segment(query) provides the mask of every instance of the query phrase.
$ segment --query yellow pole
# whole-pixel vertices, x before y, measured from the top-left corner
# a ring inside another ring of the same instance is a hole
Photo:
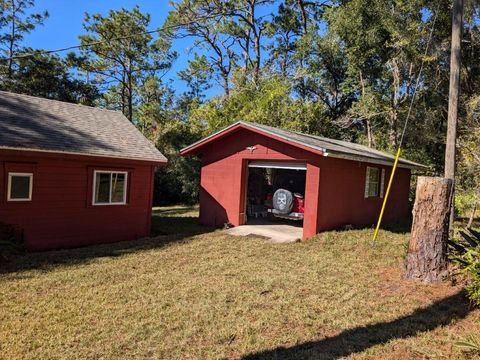
[[[396,169],[398,164],[399,159],[401,150],[402,149],[398,148],[395,158],[394,164],[392,170],[387,188],[384,198],[381,210],[377,224],[374,232],[373,239],[373,243],[376,240],[381,223],[388,198],[391,187]]]

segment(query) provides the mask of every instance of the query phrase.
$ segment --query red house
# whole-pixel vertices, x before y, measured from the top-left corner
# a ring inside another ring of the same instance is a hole
[[[134,239],[150,235],[150,227],[154,171],[155,167],[166,163],[166,158],[119,112],[0,91],[0,223],[12,225],[19,229],[23,235],[27,249],[31,251],[72,247]]]
[[[264,215],[267,210],[273,213],[271,204],[272,194],[279,188],[288,189],[302,200],[303,238],[309,238],[322,231],[350,225],[357,227],[373,225],[378,217],[386,185],[392,168],[393,159],[391,155],[357,144],[287,131],[263,125],[240,121],[189,146],[180,152],[185,155],[198,155],[202,158],[200,204],[200,221],[206,225],[219,226],[227,222],[237,226],[249,223],[253,216]],[[411,169],[420,169],[424,166],[401,158],[384,217],[386,221],[408,217],[409,207],[409,193]]]

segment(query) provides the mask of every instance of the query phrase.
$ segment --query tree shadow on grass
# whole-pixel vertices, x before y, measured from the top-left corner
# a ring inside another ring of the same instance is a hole
[[[258,359],[322,359],[329,360],[336,359],[364,351],[376,345],[382,344],[395,339],[401,339],[415,336],[420,333],[433,330],[438,327],[450,324],[454,320],[465,318],[470,313],[470,307],[464,290],[440,300],[427,307],[418,309],[409,315],[390,321],[348,329],[335,336],[317,341],[308,342],[290,347],[279,347],[274,349],[248,355],[242,358],[247,360]]]
[[[152,223],[151,227],[152,231],[152,235],[156,236],[161,235],[171,235],[180,233],[185,234],[192,235],[196,235],[208,232],[211,232],[214,228],[200,224],[198,217],[192,216],[162,216],[152,215]]]
[[[196,208],[192,206],[179,206],[181,207],[165,208],[161,208],[153,209],[152,213],[154,214],[152,215],[163,216],[175,216],[175,217],[179,216],[183,216],[186,214],[191,214],[195,212],[198,212],[198,208]]]
[[[14,256],[8,261],[0,263],[0,274],[20,272],[31,270],[37,270],[48,271],[60,266],[73,266],[83,264],[88,264],[91,260],[104,257],[117,257],[129,254],[156,249],[160,249],[174,243],[188,242],[192,236],[207,233],[216,230],[215,228],[199,225],[197,217],[158,217],[152,216],[152,237],[148,238],[89,246],[79,248],[59,250],[25,254]]]
[[[394,233],[401,234],[409,233],[411,231],[412,221],[413,220],[410,216],[409,218],[406,218],[393,221],[387,221],[381,225],[381,229],[387,231]]]

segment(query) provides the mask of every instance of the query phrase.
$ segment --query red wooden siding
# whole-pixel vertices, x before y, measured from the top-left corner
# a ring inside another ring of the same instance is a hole
[[[150,163],[115,159],[49,154],[30,152],[0,151],[0,222],[16,225],[23,229],[27,248],[31,251],[72,247],[134,239],[150,235],[150,224],[153,184],[153,174],[154,164]],[[127,198],[127,205],[92,205],[93,170],[128,171]],[[7,181],[8,171],[33,172],[33,185],[32,202],[7,202]]]
[[[385,191],[390,175],[391,167],[326,157],[321,159],[321,190],[319,206],[318,228],[323,230],[334,229],[349,224],[357,226],[367,226],[375,224],[378,218],[383,199],[379,197],[364,198],[366,174],[366,167],[371,166],[385,169]],[[384,216],[384,222],[408,217],[409,205],[410,169],[397,168]]]
[[[334,229],[349,224],[356,226],[368,226],[376,222],[381,206],[382,198],[364,198],[366,174],[366,167],[371,166],[386,169],[385,186],[389,176],[391,167],[329,157],[320,155],[246,129],[240,129],[202,147],[199,151],[202,158],[200,202],[200,221],[205,224],[219,226],[229,222],[236,226],[243,224],[244,218],[246,178],[246,161],[251,160],[294,160],[307,162],[307,173],[305,197],[306,205],[304,225],[304,238],[311,237],[323,230]],[[391,195],[385,214],[385,221],[408,217],[408,199],[410,180],[410,170],[399,167],[394,181]],[[253,146],[254,151],[246,149]]]

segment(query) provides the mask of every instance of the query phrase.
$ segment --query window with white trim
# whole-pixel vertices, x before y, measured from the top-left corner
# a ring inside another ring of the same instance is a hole
[[[7,201],[31,201],[32,199],[33,173],[22,173],[12,172],[8,174],[7,199]]]
[[[372,197],[379,197],[383,198],[385,172],[385,170],[380,168],[372,167],[367,167],[366,170],[365,194],[365,198]]]
[[[128,172],[108,171],[94,171],[93,188],[93,205],[119,205],[126,204],[127,184],[128,176]]]

